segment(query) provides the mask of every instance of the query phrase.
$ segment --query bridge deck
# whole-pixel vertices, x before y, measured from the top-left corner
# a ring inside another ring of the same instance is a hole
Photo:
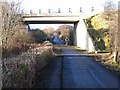
[[[55,14],[57,13],[42,13],[40,14],[23,14],[23,17],[59,17],[57,16],[62,17],[72,17],[70,16],[74,17],[85,16],[91,16],[95,14],[86,14],[82,13],[78,14],[69,13],[65,14],[59,13]]]
[[[33,22],[37,22],[38,23],[42,21],[43,22],[48,22],[46,21],[51,22],[69,22],[67,23],[72,22],[76,22],[80,20],[80,19],[84,19],[89,17],[95,14],[74,14],[70,13],[68,14],[64,14],[58,13],[60,14],[47,13],[43,13],[41,14],[23,14],[23,21],[33,23]]]

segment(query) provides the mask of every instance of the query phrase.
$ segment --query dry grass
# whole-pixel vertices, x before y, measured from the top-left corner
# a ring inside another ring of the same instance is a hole
[[[120,76],[120,63],[119,62],[115,62],[113,61],[114,57],[113,54],[105,54],[101,55],[101,57],[97,58],[95,58],[97,59],[95,60],[100,62],[106,67],[112,71],[115,72]]]
[[[61,46],[54,45],[54,49],[53,50],[56,56],[57,55],[61,55],[62,53]]]
[[[97,62],[99,62],[110,70],[114,72],[116,72],[120,77],[120,62],[115,62],[113,61],[114,57],[113,54],[107,53],[98,53],[98,55],[97,53],[95,57],[94,57]],[[83,53],[84,54],[89,54],[87,55],[91,54],[95,54],[94,53],[90,53],[85,50],[82,50],[78,47],[74,47],[75,49]],[[119,59],[120,59],[120,57],[118,58]],[[117,60],[119,61],[120,61],[120,60]]]

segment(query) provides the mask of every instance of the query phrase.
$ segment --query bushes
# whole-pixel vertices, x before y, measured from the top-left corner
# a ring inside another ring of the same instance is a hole
[[[39,71],[46,66],[48,61],[46,60],[53,55],[52,49],[51,48],[53,47],[43,47],[45,46],[40,47],[39,44],[36,48],[32,48],[32,49],[26,52],[22,53],[22,54],[15,57],[7,58],[3,59],[3,88],[31,88],[35,86],[35,75],[40,72],[37,71]]]
[[[33,33],[32,32],[28,32],[24,35],[26,36],[25,39],[26,43],[35,43],[35,38],[34,40]]]
[[[3,53],[2,51],[3,55],[3,59],[5,57],[7,57],[11,55],[12,56],[13,55],[17,55],[27,50],[27,48],[28,50],[30,46],[26,44],[37,43],[43,43],[46,39],[47,36],[46,35],[43,31],[36,29],[37,30],[32,30],[29,32],[25,32],[25,29],[21,30],[20,28],[19,32],[16,33],[18,34],[14,34],[13,37],[9,38],[8,39],[7,43],[4,43],[3,46],[5,45],[6,46],[1,48],[3,48]]]
[[[26,41],[29,42],[42,43],[46,40],[47,35],[41,30],[37,29],[33,29],[35,30],[32,30],[26,34]]]

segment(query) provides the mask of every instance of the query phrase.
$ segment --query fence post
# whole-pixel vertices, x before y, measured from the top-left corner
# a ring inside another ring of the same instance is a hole
[[[114,53],[114,58],[113,62],[117,62],[118,60],[117,61],[118,57],[118,51],[115,50]]]

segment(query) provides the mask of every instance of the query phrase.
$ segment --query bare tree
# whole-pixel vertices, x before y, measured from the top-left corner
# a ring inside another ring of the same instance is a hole
[[[54,34],[52,33],[55,31],[54,28],[53,28],[49,26],[44,29],[42,30],[48,35]]]
[[[2,28],[2,24],[0,22],[0,89],[2,89],[2,37],[1,39],[2,31],[1,33]],[[0,21],[2,21],[1,12],[0,14]],[[0,12],[1,10],[1,2],[0,4]]]
[[[2,49],[2,36],[1,38],[2,32],[1,33],[2,29],[2,23],[0,22],[0,57],[2,57],[2,53],[1,55]],[[0,12],[0,20],[1,22],[2,20],[2,16]],[[1,6],[2,6],[0,2],[0,11],[2,10]]]
[[[4,49],[8,48],[6,47],[9,46],[11,39],[15,38],[13,36],[17,35],[20,30],[20,24],[22,24],[21,19],[22,21],[22,18],[20,14],[19,15],[20,11],[20,3],[11,2],[7,3],[9,2],[1,2],[1,14],[2,18],[1,22],[2,26],[1,33],[2,31],[2,44]]]
[[[118,11],[115,10],[115,5],[112,1],[108,0],[105,4],[104,8],[105,7],[104,17],[109,23],[109,37],[110,39],[111,53],[115,52],[114,53],[114,60],[116,63],[117,60],[119,48],[119,42],[120,44],[119,40],[119,36],[118,23]]]
[[[104,3],[104,7],[108,9],[111,9],[115,8],[115,4],[111,1],[113,0],[108,0]]]
[[[69,44],[72,45],[73,43],[73,27],[70,25],[62,25],[60,26],[59,26],[56,32],[61,32],[62,37],[63,41],[65,41],[65,37],[68,36],[69,38]],[[60,36],[59,38],[61,38]]]

